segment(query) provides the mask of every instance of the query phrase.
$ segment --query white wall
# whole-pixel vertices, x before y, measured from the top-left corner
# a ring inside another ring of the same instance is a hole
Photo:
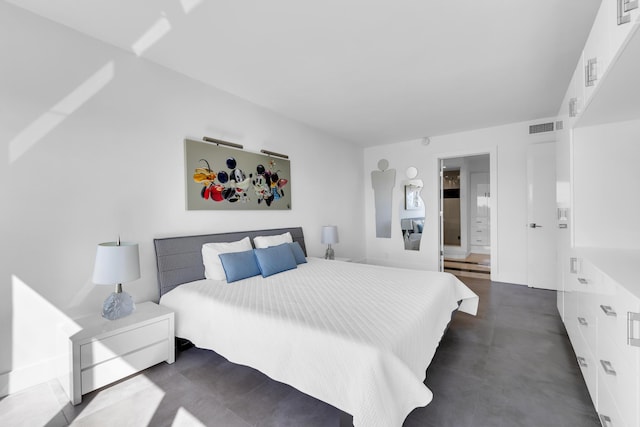
[[[638,212],[640,212],[640,192],[636,186],[640,181],[640,168],[637,163],[640,158],[640,145],[637,140],[640,133],[640,119],[635,121],[619,122],[605,125],[574,129],[573,161],[574,228],[575,246],[626,249],[640,249],[640,228],[638,224]]]
[[[114,240],[117,235],[140,244],[142,278],[124,286],[137,301],[158,300],[153,237],[293,226],[303,226],[309,255],[323,256],[324,247],[320,242],[320,226],[329,223],[339,225],[340,242],[335,248],[339,256],[364,257],[363,194],[357,190],[363,173],[363,149],[223,92],[204,85],[128,53],[2,2],[0,8],[0,135],[4,149],[0,151],[2,258],[0,275],[0,395],[47,379],[47,367],[55,357],[54,334],[63,317],[98,312],[102,301],[112,289],[92,285],[91,280],[96,243]],[[292,211],[189,212],[185,210],[183,139],[205,135],[242,143],[249,152],[265,148],[291,156]]]
[[[429,270],[438,270],[439,234],[438,212],[439,196],[439,170],[438,159],[443,158],[486,153],[491,153],[491,167],[497,179],[492,179],[492,202],[497,204],[497,212],[492,213],[492,220],[497,220],[497,228],[492,222],[492,280],[526,285],[526,148],[529,143],[554,140],[553,133],[528,135],[529,121],[507,125],[435,137],[431,137],[431,143],[427,146],[422,145],[420,139],[365,149],[364,161],[367,261],[383,264]],[[402,180],[409,165],[417,167],[419,176],[425,184],[422,194],[426,207],[426,218],[420,251],[407,251],[403,250],[402,237],[397,212],[394,212],[392,235],[390,239],[375,238],[375,215],[373,207],[373,192],[369,173],[377,167],[377,162],[382,158],[389,160],[390,168],[396,169],[397,177],[394,198],[402,198]]]

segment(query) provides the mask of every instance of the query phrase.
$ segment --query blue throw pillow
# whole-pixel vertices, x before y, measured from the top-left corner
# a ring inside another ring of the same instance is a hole
[[[307,261],[303,250],[298,242],[291,242],[293,243],[288,243],[293,254],[297,264],[307,263]]]
[[[254,249],[255,258],[256,258],[258,266],[263,277],[267,277],[284,271],[297,268],[296,260],[288,243],[286,243],[279,245],[266,248]]]
[[[238,252],[218,254],[220,259],[228,282],[229,283],[246,278],[255,276],[261,273],[255,258],[253,250]]]

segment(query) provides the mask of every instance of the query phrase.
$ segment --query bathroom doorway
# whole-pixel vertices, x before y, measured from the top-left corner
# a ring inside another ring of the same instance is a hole
[[[441,270],[460,276],[490,279],[491,275],[491,182],[491,178],[490,154],[480,154],[467,156],[446,158],[441,159],[441,197],[440,201],[441,211]]]

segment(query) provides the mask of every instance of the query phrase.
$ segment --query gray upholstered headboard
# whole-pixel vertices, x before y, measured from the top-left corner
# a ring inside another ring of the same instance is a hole
[[[158,279],[160,297],[181,284],[197,280],[204,279],[204,269],[201,251],[203,244],[214,242],[229,242],[236,241],[248,236],[253,243],[253,238],[257,236],[277,235],[290,232],[294,241],[298,241],[306,256],[306,250],[303,232],[301,227],[286,228],[226,233],[203,235],[160,238],[154,240],[156,254]]]

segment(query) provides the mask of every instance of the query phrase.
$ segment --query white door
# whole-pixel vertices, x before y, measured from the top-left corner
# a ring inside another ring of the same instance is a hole
[[[556,221],[556,177],[555,154],[555,142],[529,144],[527,151],[527,202],[528,206],[527,239],[527,283],[529,287],[552,289],[557,289],[556,278]]]

